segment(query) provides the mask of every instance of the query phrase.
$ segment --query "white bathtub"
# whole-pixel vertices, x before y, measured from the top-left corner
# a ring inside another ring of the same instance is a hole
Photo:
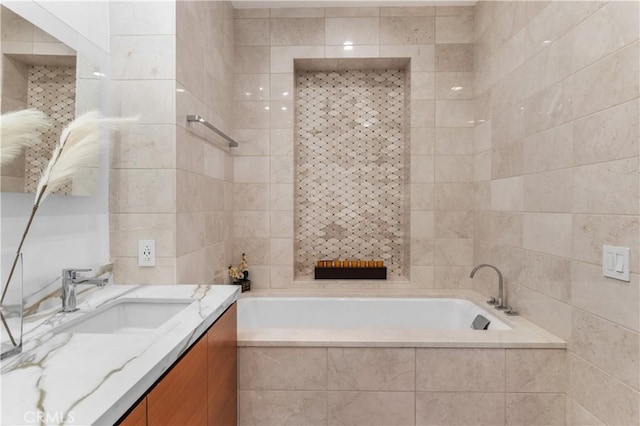
[[[470,290],[429,290],[420,295],[416,294],[397,296],[376,295],[371,297],[352,295],[345,297],[331,297],[315,294],[292,295],[282,294],[276,290],[244,295],[238,301],[238,346],[381,347],[409,347],[490,348],[565,348],[565,342],[520,316],[508,317],[488,306],[483,296]],[[488,330],[473,330],[470,325],[479,313],[491,321]]]
[[[250,297],[240,299],[238,307],[238,328],[243,329],[389,329],[416,330],[469,330],[476,315],[480,314],[490,320],[489,330],[511,330],[509,326],[471,301],[451,298],[393,298],[285,297]],[[478,334],[484,331],[475,330]]]

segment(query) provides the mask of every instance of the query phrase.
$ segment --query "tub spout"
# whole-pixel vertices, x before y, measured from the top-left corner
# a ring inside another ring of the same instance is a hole
[[[506,306],[504,302],[503,276],[500,270],[496,267],[492,265],[488,264],[480,264],[473,268],[470,274],[470,278],[474,278],[475,273],[480,269],[484,267],[488,267],[493,269],[497,272],[499,281],[499,292],[497,300],[493,297],[486,303],[493,305],[495,305],[495,309],[502,310],[506,309]]]

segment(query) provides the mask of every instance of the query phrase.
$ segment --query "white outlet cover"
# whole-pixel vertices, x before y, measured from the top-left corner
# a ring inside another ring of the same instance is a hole
[[[630,248],[626,247],[611,246],[603,245],[603,276],[612,278],[623,281],[630,281]]]
[[[138,240],[138,265],[142,267],[154,267],[156,262],[156,257],[155,240]]]

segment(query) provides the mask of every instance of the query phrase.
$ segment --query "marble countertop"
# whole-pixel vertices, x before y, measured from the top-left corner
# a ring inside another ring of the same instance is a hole
[[[239,286],[221,285],[204,286],[188,285],[140,286],[110,285],[104,288],[92,290],[78,296],[78,311],[64,314],[59,312],[60,306],[37,312],[25,318],[22,353],[2,361],[1,374],[1,424],[75,424],[79,425],[98,424],[114,424],[214,322],[239,297]],[[194,299],[192,303],[161,326],[149,332],[126,334],[107,334],[53,333],[53,329],[110,302],[124,298]]]

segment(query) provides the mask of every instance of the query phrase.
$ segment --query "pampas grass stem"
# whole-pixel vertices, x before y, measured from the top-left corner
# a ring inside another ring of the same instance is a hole
[[[40,204],[44,199],[72,177],[75,172],[82,167],[86,167],[87,163],[97,158],[97,152],[99,137],[99,129],[101,125],[113,128],[117,126],[134,122],[138,118],[111,118],[102,116],[98,111],[90,111],[78,117],[62,131],[59,143],[54,150],[51,158],[41,177],[37,187],[33,208],[20,242],[4,289],[0,300],[0,304],[4,300],[18,261],[20,252]]]

